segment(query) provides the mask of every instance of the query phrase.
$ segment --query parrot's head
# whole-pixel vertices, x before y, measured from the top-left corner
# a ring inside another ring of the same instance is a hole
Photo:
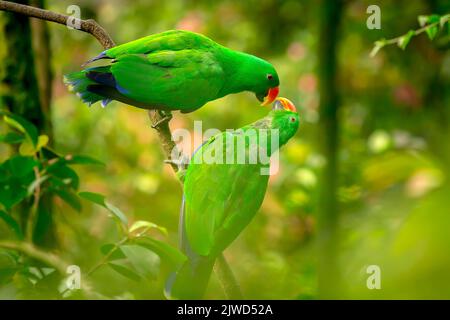
[[[269,105],[275,100],[278,94],[280,81],[274,66],[267,61],[253,55],[224,48],[224,54],[222,61],[222,66],[227,76],[224,86],[220,92],[220,96],[246,91],[253,92],[258,100],[262,102],[262,105]]]
[[[277,73],[274,67],[269,63],[263,60],[262,61],[261,66],[253,71],[257,73],[254,77],[255,84],[252,90],[255,94],[258,100],[262,102],[261,105],[265,106],[270,104],[277,98],[279,91],[279,78]]]
[[[285,144],[290,139],[294,136],[298,129],[299,125],[299,116],[294,105],[291,101],[287,99],[282,97],[278,97],[275,101],[269,116],[271,119],[271,129],[279,129],[279,145],[281,146]]]

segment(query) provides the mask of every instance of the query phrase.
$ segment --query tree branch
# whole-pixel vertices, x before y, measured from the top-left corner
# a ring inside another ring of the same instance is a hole
[[[233,274],[222,252],[217,258],[214,266],[214,270],[217,276],[228,299],[234,299],[243,300],[243,296],[240,287]]]
[[[173,141],[169,125],[170,113],[164,115],[158,111],[155,112],[149,111],[149,117],[152,123],[152,127],[157,131],[165,156],[174,171],[178,171],[177,162],[181,159],[172,159],[172,155],[179,155],[177,147]],[[21,4],[4,1],[0,1],[0,10],[7,11],[61,24],[66,25],[69,18],[69,16],[38,8]],[[219,279],[226,294],[229,298],[242,299],[242,295],[238,284],[232,272],[223,255],[220,255],[216,262],[214,269]],[[80,20],[80,30],[90,34],[95,37],[102,46],[106,49],[113,47],[115,43],[105,30],[94,20],[90,19],[88,20]],[[51,263],[56,263],[59,269],[65,271],[65,267],[56,259],[57,257],[52,255],[47,256],[42,254],[38,249],[25,243],[16,243],[13,247],[20,251],[25,253],[51,265]],[[9,243],[3,243],[4,246]]]
[[[179,169],[177,165],[179,159],[172,159],[172,154],[178,155],[179,153],[178,149],[176,145],[172,139],[171,131],[169,125],[169,120],[164,120],[164,115],[162,115],[160,111],[151,110],[147,113],[152,124],[152,128],[156,130],[163,150],[168,163],[169,163],[176,174]]]
[[[46,252],[41,250],[30,243],[22,241],[21,242],[9,241],[0,241],[0,248],[15,250],[25,254],[29,257],[40,261],[51,267],[55,268],[62,276],[66,275],[66,271],[69,264],[62,260],[57,256],[51,253]]]
[[[67,25],[69,18],[74,18],[66,15],[57,13],[50,11],[34,7],[7,1],[0,1],[0,10],[12,12],[36,18],[43,20],[54,22],[60,24]],[[91,19],[87,20],[80,20],[80,28],[79,30],[90,34],[94,36],[106,50],[116,45],[114,42],[104,29],[95,21]]]

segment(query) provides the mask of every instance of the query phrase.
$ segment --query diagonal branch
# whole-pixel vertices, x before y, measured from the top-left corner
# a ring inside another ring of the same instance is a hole
[[[62,276],[66,275],[66,271],[69,264],[61,259],[56,255],[52,253],[45,252],[39,249],[31,243],[26,242],[22,241],[19,242],[15,241],[8,241],[0,241],[0,248],[15,250],[25,254],[29,257],[40,261],[51,267],[55,268]]]
[[[178,155],[177,147],[173,141],[168,121],[164,120],[164,115],[157,111],[155,112],[149,112],[149,117],[153,125],[152,126],[157,132],[166,158],[176,173],[179,170],[176,164],[179,159],[172,159],[172,154]],[[73,17],[34,7],[7,1],[0,1],[0,10],[16,13],[60,24],[67,25],[69,19]],[[221,255],[216,263],[215,270],[218,277],[221,282],[227,296],[231,298],[241,298],[242,296],[237,282],[223,255]],[[105,50],[115,46],[115,43],[105,30],[95,21],[90,19],[88,20],[79,20],[80,26],[79,30],[90,34],[95,37]],[[26,253],[31,253],[28,249]]]

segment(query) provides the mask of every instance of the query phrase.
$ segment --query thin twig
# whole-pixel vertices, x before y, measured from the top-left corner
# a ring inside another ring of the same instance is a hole
[[[375,42],[375,46],[370,55],[372,57],[373,57],[377,54],[380,49],[388,45],[399,44],[402,39],[403,38],[408,35],[408,33],[391,39],[385,39],[379,40]],[[428,29],[436,26],[441,25],[450,21],[450,14],[441,17],[440,20],[430,24],[424,26],[416,30],[411,30],[412,34],[411,36],[417,36],[424,32]]]
[[[129,239],[130,238],[126,237],[124,238],[115,244],[103,258],[103,259],[89,270],[86,274],[87,278],[89,276],[98,269],[107,263],[109,259],[116,249],[117,249],[122,245],[128,241]]]
[[[438,25],[441,23],[446,22],[450,20],[450,14],[442,17],[443,21],[438,21],[424,26],[416,30],[413,30],[414,34],[412,35],[416,36],[424,32],[428,29]],[[396,44],[404,35],[400,36],[398,36],[398,37],[386,40],[384,42],[385,45]]]
[[[61,275],[66,275],[66,271],[69,264],[64,261],[56,255],[52,253],[46,252],[41,250],[32,244],[27,242],[21,241],[20,242],[14,241],[0,241],[0,248],[10,249],[18,251],[23,253],[30,257],[40,261],[47,265],[52,267],[56,269]]]

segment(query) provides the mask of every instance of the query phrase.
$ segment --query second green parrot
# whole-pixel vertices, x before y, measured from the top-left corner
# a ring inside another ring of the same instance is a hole
[[[278,98],[274,104],[273,110],[265,117],[234,132],[223,132],[204,143],[194,154],[187,169],[184,180],[184,198],[180,221],[180,247],[188,259],[176,274],[172,275],[167,282],[166,294],[171,298],[188,299],[198,299],[203,296],[215,260],[245,228],[255,215],[262,203],[267,187],[269,175],[267,170],[270,164],[263,161],[261,155],[267,159],[295,134],[299,126],[299,118],[294,106],[288,99]]]
[[[120,45],[104,51],[99,55],[86,63],[90,63],[99,60],[110,60],[107,65],[87,68],[84,70],[66,75],[64,79],[70,90],[74,92],[86,103],[90,104],[101,101],[103,107],[113,100],[146,109],[155,109],[165,111],[179,110],[184,113],[194,111],[210,101],[235,93],[246,91],[253,92],[263,105],[271,103],[278,94],[279,79],[275,68],[268,62],[255,56],[227,48],[200,34],[181,30],[173,30],[152,35]]]

